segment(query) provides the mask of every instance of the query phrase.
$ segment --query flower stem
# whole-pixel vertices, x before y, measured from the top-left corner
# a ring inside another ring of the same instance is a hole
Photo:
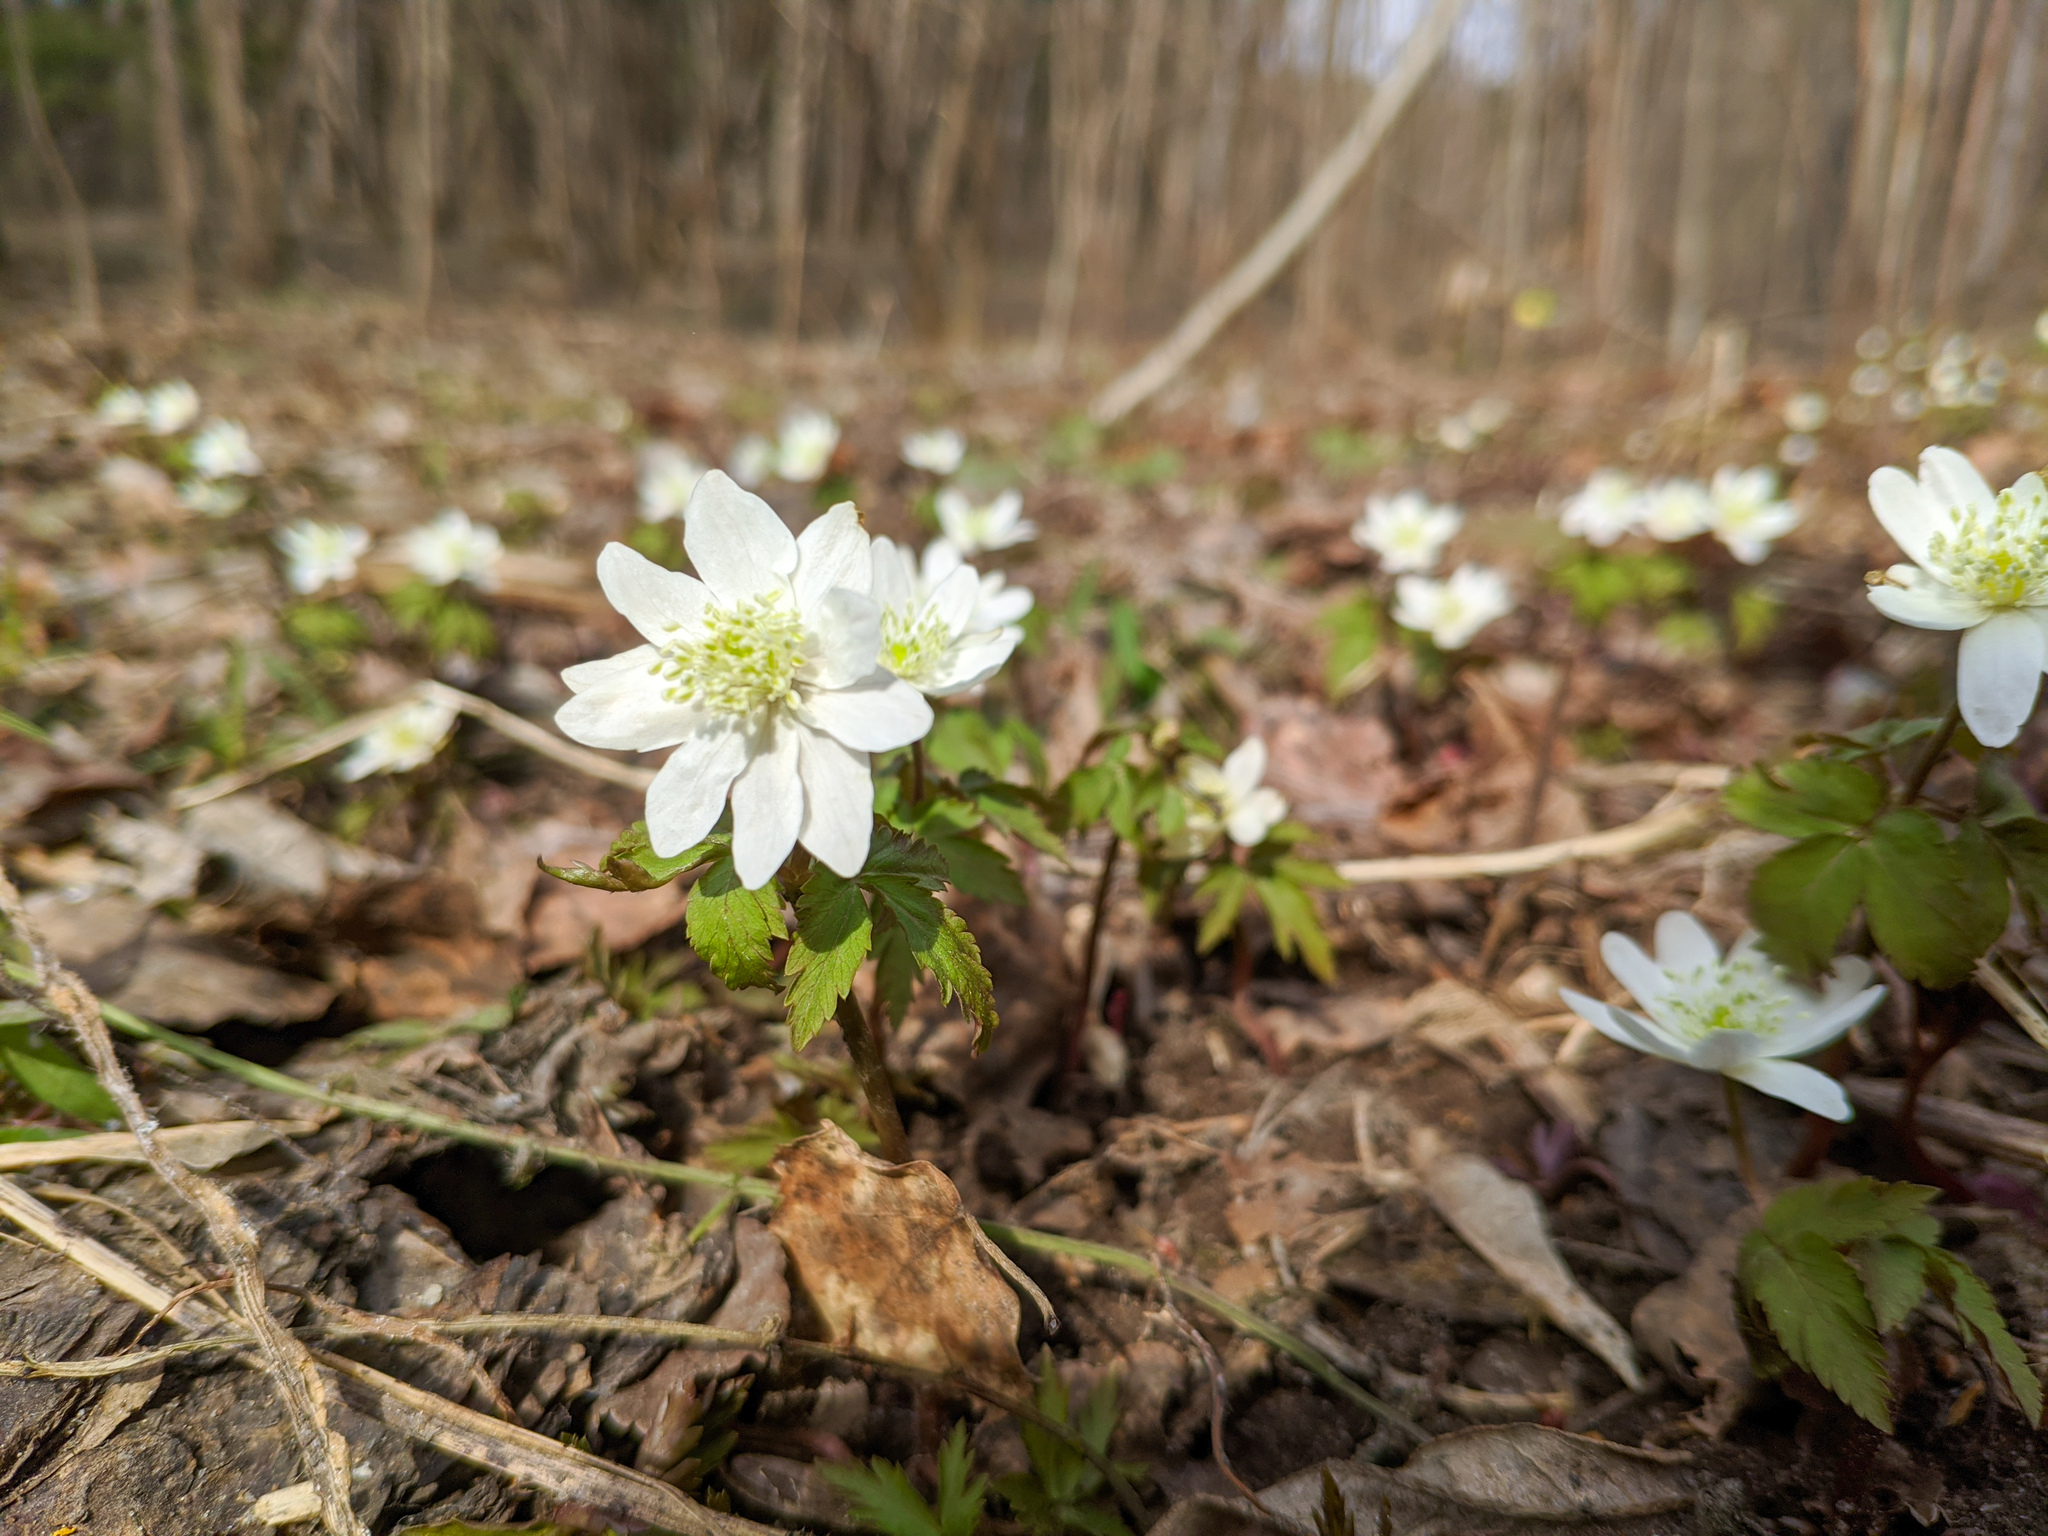
[[[926,774],[924,744],[920,740],[911,744],[911,766],[912,770],[911,803],[913,807],[921,805],[925,797]]]
[[[1740,1101],[1740,1087],[1734,1079],[1724,1076],[1723,1082],[1730,1134],[1735,1148],[1739,1173],[1746,1190],[1754,1203],[1760,1206],[1765,1204],[1765,1192],[1757,1175],[1748,1138]]]
[[[1961,721],[1959,699],[1951,704],[1937,732],[1932,736],[1911,770],[1903,790],[1900,802],[1901,806],[1909,806],[1918,799],[1938,761],[1946,751]]]
[[[908,1162],[910,1151],[881,1044],[872,1031],[857,999],[850,990],[836,1004],[835,1015],[868,1106],[870,1121],[880,1137],[882,1156],[892,1163]]]

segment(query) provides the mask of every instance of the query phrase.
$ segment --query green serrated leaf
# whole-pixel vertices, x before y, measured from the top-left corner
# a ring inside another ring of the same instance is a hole
[[[1910,1183],[1889,1183],[1866,1177],[1797,1185],[1774,1198],[1762,1217],[1764,1232],[1783,1242],[1806,1232],[1838,1246],[1865,1238],[1900,1236],[1919,1242],[1935,1242],[1939,1225],[1925,1210],[1940,1192],[1933,1187]]]
[[[1907,978],[1938,989],[1960,985],[1970,974],[1975,962],[2003,932],[2010,905],[2005,873],[1981,827],[1972,821],[1961,824],[1953,841],[1945,837],[1941,823],[1927,811],[1903,808],[1880,817],[1871,829],[1864,885],[1864,904],[1873,939]]]
[[[1772,1331],[1788,1357],[1868,1421],[1888,1434],[1892,1431],[1887,1361],[1859,1275],[1835,1247],[1814,1232],[1798,1232],[1785,1242],[1776,1241],[1767,1230],[1757,1230],[1743,1241],[1737,1273],[1743,1290],[1761,1306]]]
[[[727,854],[709,866],[693,887],[685,913],[686,935],[693,949],[727,986],[737,990],[771,985],[775,975],[773,942],[788,938],[780,894],[773,882],[755,891],[742,886],[732,858]]]
[[[915,1489],[900,1466],[877,1457],[866,1468],[841,1466],[822,1462],[817,1464],[822,1475],[851,1501],[856,1519],[890,1536],[972,1536],[972,1530],[951,1533],[942,1525],[939,1515]]]
[[[800,1050],[807,1046],[834,1012],[839,1000],[850,992],[861,962],[868,954],[872,938],[872,922],[860,887],[821,865],[816,867],[797,899],[798,928],[787,955],[785,1009],[793,1048]]]
[[[1887,791],[1883,781],[1860,767],[1823,758],[1785,760],[1768,768],[1754,767],[1737,776],[1724,792],[1724,804],[1733,817],[1766,832],[1797,838],[1852,829],[1868,823],[1884,807]]]
[[[1326,984],[1334,983],[1336,973],[1333,950],[1311,897],[1302,886],[1281,877],[1255,878],[1254,886],[1272,924],[1275,945],[1283,959],[1293,960],[1297,952],[1310,971]]]
[[[91,1071],[58,1041],[26,1024],[0,1025],[0,1066],[32,1097],[69,1117],[96,1123],[120,1119],[119,1109]]]
[[[654,853],[645,821],[636,821],[617,836],[600,865],[594,869],[582,864],[558,868],[538,860],[540,869],[565,882],[589,888],[613,891],[642,891],[660,887],[730,845],[729,835],[717,834],[672,857],[664,858]]]
[[[941,854],[950,883],[965,894],[977,899],[1018,906],[1027,905],[1028,895],[1009,858],[999,850],[971,832],[929,834],[932,846]]]
[[[902,926],[887,911],[877,916],[872,952],[875,964],[874,983],[886,1013],[893,1024],[900,1025],[907,1014],[918,970]]]
[[[1863,892],[1867,854],[1861,839],[1846,833],[1822,833],[1781,850],[1759,865],[1750,884],[1748,903],[1766,954],[1797,974],[1810,977],[1826,968]]]
[[[1964,1259],[1943,1249],[1927,1250],[1929,1282],[1992,1358],[2031,1426],[2040,1427],[2043,1409],[2043,1387],[2022,1349],[2014,1339],[1988,1288]]]
[[[912,948],[916,959],[940,982],[943,1001],[958,1000],[965,1017],[976,1026],[975,1055],[985,1050],[1000,1022],[994,999],[992,979],[981,957],[978,944],[962,918],[950,908],[938,906],[942,923],[927,949]]]
[[[1064,807],[1066,828],[1071,831],[1084,831],[1094,826],[1105,812],[1124,773],[1119,764],[1098,763],[1075,769],[1061,785],[1059,797]]]
[[[1065,859],[1064,845],[1052,830],[1047,818],[1048,807],[1043,797],[1019,786],[982,780],[971,772],[963,778],[962,789],[987,819],[1005,831],[1056,858]]]
[[[1848,1257],[1861,1277],[1872,1310],[1874,1326],[1881,1335],[1900,1327],[1926,1293],[1926,1244],[1899,1235],[1863,1239],[1849,1246]]]
[[[1252,878],[1248,871],[1238,864],[1226,862],[1213,865],[1196,890],[1196,899],[1211,902],[1204,915],[1197,936],[1197,952],[1206,954],[1218,946],[1235,928],[1245,900],[1252,890]]]

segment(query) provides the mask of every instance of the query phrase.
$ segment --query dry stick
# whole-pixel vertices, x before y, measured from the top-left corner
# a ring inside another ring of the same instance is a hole
[[[910,1159],[910,1150],[881,1043],[868,1026],[868,1021],[851,989],[837,1000],[834,1013],[868,1106],[870,1118],[881,1140],[881,1155],[892,1163],[903,1163]]]
[[[216,1184],[186,1168],[157,1142],[157,1125],[116,1054],[96,998],[83,982],[58,964],[4,869],[0,869],[0,914],[30,950],[34,989],[43,1003],[71,1029],[97,1078],[121,1110],[152,1170],[199,1214],[212,1242],[233,1275],[237,1306],[255,1333],[266,1369],[277,1389],[309,1475],[320,1495],[323,1523],[333,1536],[368,1536],[350,1503],[351,1471],[346,1442],[329,1433],[323,1390],[310,1355],[269,1312],[260,1265],[260,1240],[242,1212]]]
[[[1715,801],[1705,800],[1668,806],[1622,826],[1542,844],[1500,851],[1343,861],[1334,866],[1340,876],[1353,885],[1428,880],[1453,880],[1530,873],[1581,859],[1621,859],[1678,842],[1707,828],[1718,814]]]
[[[1110,384],[1089,406],[1089,416],[1100,426],[1116,423],[1162,388],[1248,303],[1279,274],[1326,219],[1363,169],[1431,70],[1448,41],[1465,0],[1435,0],[1431,10],[1411,34],[1387,77],[1375,88],[1363,113],[1278,219],[1245,257],[1190,308],[1171,334],[1135,366]]]
[[[1228,1404],[1227,1379],[1222,1363],[1213,1346],[1184,1316],[1174,1304],[1162,1264],[1156,1271],[1160,1282],[1162,1311],[1170,1322],[1195,1348],[1209,1376],[1211,1396],[1210,1433],[1213,1459],[1225,1476],[1259,1511],[1270,1519],[1272,1514],[1259,1497],[1237,1474],[1227,1455],[1224,1432]]]

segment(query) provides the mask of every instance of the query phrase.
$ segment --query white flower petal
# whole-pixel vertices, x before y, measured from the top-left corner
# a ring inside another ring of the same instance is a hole
[[[981,598],[981,583],[978,573],[971,567],[964,565],[956,569],[926,595],[925,604],[928,613],[937,618],[949,633],[956,636],[966,632]]]
[[[658,645],[670,638],[675,629],[696,624],[710,598],[706,586],[694,577],[665,568],[623,544],[607,543],[595,562],[598,579],[608,601],[648,640]]]
[[[1261,737],[1251,736],[1246,739],[1226,757],[1222,765],[1222,776],[1226,789],[1226,800],[1234,803],[1242,800],[1261,784],[1267,765],[1267,749]]]
[[[701,726],[703,717],[693,706],[671,702],[662,690],[661,682],[641,668],[617,670],[586,685],[556,711],[555,723],[565,736],[584,745],[605,750],[652,751],[675,745]]]
[[[1568,989],[1561,989],[1560,996],[1570,1009],[1609,1038],[1626,1047],[1660,1059],[1683,1062],[1683,1055],[1663,1035],[1660,1029],[1650,1020]]]
[[[993,676],[1009,658],[1021,636],[1011,631],[1001,631],[984,639],[963,641],[957,644],[948,655],[947,664],[920,690],[934,697],[944,697],[966,691]]]
[[[1947,521],[1945,512],[1911,475],[1892,465],[1874,471],[1868,483],[1868,493],[1872,508],[1880,523],[1911,561],[1922,564],[1927,556],[1929,540]]]
[[[1996,497],[1981,474],[1967,457],[1952,449],[1935,446],[1923,450],[1919,463],[1920,481],[1946,523],[1946,514],[1957,511],[1974,511],[1987,520],[1996,514]]]
[[[610,657],[571,666],[561,673],[562,681],[574,692],[580,693],[612,678],[638,672],[645,674],[655,663],[658,653],[654,646],[642,645]]]
[[[1245,847],[1256,847],[1287,814],[1287,801],[1277,790],[1262,786],[1253,790],[1230,813],[1225,822],[1226,832],[1233,842]]]
[[[934,720],[930,705],[918,691],[900,680],[878,671],[853,686],[817,692],[805,700],[804,713],[808,723],[857,751],[878,752],[904,747],[928,734]]]
[[[645,808],[650,844],[656,856],[673,857],[701,841],[711,831],[725,805],[728,790],[746,762],[746,744],[743,736],[724,721],[707,722],[683,739],[657,773],[647,792]]]
[[[840,502],[811,522],[798,537],[799,559],[793,581],[798,610],[805,614],[833,588],[845,588],[864,595],[871,591],[870,538],[862,526],[853,502]]]
[[[1926,573],[1910,567],[1892,567],[1892,581],[1868,588],[1869,601],[1886,617],[1911,626],[1931,630],[1967,629],[1982,622],[1992,610]]]
[[[723,606],[734,606],[751,596],[780,589],[798,566],[798,542],[764,500],[742,489],[721,471],[709,471],[698,484],[685,515],[684,549],[714,599]]]
[[[1719,947],[1713,937],[1691,913],[1673,910],[1661,915],[1655,927],[1655,953],[1658,966],[1667,973],[1680,973],[1712,965],[1721,958]]]
[[[1846,1122],[1852,1118],[1853,1111],[1840,1084],[1817,1069],[1794,1062],[1759,1057],[1730,1068],[1725,1075],[1768,1095],[1790,1103],[1837,1122]]]
[[[1770,1055],[1788,1058],[1801,1057],[1828,1045],[1870,1012],[1885,995],[1886,987],[1873,986],[1824,1006],[1808,1017],[1785,1025],[1770,1043]]]
[[[914,557],[907,548],[883,536],[873,541],[871,552],[871,578],[868,593],[878,608],[884,611],[912,605],[917,599],[920,580]]]
[[[1976,739],[1986,747],[2003,747],[2017,736],[2032,712],[2048,650],[2041,625],[2025,611],[2009,610],[1995,614],[1964,634],[1958,655],[1958,699],[1963,717]]]
[[[821,732],[798,726],[795,731],[799,746],[798,769],[803,789],[803,815],[798,835],[802,844],[835,873],[851,880],[865,864],[873,832],[873,784],[867,753],[848,748]]]
[[[1710,1031],[1691,1045],[1686,1056],[1687,1063],[1703,1070],[1727,1074],[1743,1063],[1763,1057],[1766,1052],[1766,1043],[1760,1035],[1748,1029],[1723,1028]]]
[[[836,588],[826,592],[805,616],[816,643],[799,675],[811,687],[828,690],[842,689],[866,679],[874,672],[881,641],[881,610],[870,598],[847,588]]]
[[[1613,931],[1603,936],[1599,953],[1608,970],[1644,1009],[1652,1008],[1668,986],[1668,980],[1661,968],[1628,936]]]
[[[964,562],[965,557],[961,549],[948,538],[940,537],[930,542],[923,552],[921,564],[921,579],[927,588],[934,588]]]
[[[753,755],[731,786],[734,834],[732,846],[736,872],[743,885],[755,890],[772,880],[796,844],[803,818],[804,796],[798,766],[800,728],[793,722],[771,720],[766,729],[766,738],[753,741]]]

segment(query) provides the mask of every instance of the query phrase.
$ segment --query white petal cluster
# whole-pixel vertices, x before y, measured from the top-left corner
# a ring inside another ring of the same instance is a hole
[[[143,424],[152,435],[168,436],[183,430],[198,418],[200,399],[196,390],[185,380],[173,380],[157,386],[149,391],[144,398]]]
[[[1008,659],[1024,633],[1016,623],[1032,606],[1032,594],[1024,588],[1006,588],[999,572],[983,577],[942,539],[928,545],[921,564],[907,548],[882,537],[872,542],[872,597],[881,609],[880,666],[928,696],[942,697],[963,692],[989,679]]]
[[[1682,542],[1707,531],[1713,522],[1714,509],[1712,501],[1704,487],[1689,479],[1675,478],[1656,482],[1646,488],[1637,525],[1640,531],[1661,542]]]
[[[944,538],[964,556],[1007,549],[1036,538],[1037,525],[1022,517],[1023,497],[1016,489],[1005,490],[990,501],[978,505],[956,487],[946,487],[936,496],[936,511]]]
[[[278,531],[274,541],[285,558],[287,582],[300,595],[312,594],[331,583],[345,583],[356,577],[358,560],[370,547],[370,536],[362,527],[324,524],[307,518]]]
[[[354,782],[374,774],[404,772],[420,767],[433,758],[448,737],[456,721],[456,710],[434,701],[420,701],[401,709],[358,740],[335,770],[339,779]]]
[[[110,388],[102,394],[95,407],[95,413],[100,423],[108,428],[121,429],[141,425],[147,417],[147,401],[142,392],[131,386],[122,385]]]
[[[1963,719],[1979,742],[1993,748],[2011,743],[2031,715],[2048,655],[2048,491],[2039,475],[2030,473],[1996,496],[1969,460],[1951,449],[1930,447],[1921,454],[1918,480],[1889,465],[1870,476],[1869,496],[1877,518],[1912,563],[1894,565],[1868,590],[1871,602],[1890,619],[1923,629],[1961,631],[1956,690]]]
[[[180,505],[190,511],[209,517],[226,517],[241,509],[248,499],[245,488],[235,483],[210,480],[200,476],[191,476],[180,482],[177,488],[177,498]]]
[[[852,503],[839,503],[794,537],[768,505],[716,471],[705,474],[684,514],[684,545],[698,576],[669,571],[615,543],[600,554],[597,574],[607,597],[647,642],[614,657],[569,668],[562,676],[574,695],[555,716],[565,735],[596,748],[636,751],[673,750],[648,789],[645,815],[654,852],[672,857],[711,831],[730,797],[736,872],[749,888],[769,882],[799,841],[830,869],[850,878],[864,865],[872,833],[873,787],[867,754],[907,746],[931,729],[932,710],[919,691],[879,666],[883,611],[872,595],[874,554]]]
[[[1708,489],[1712,509],[1709,530],[1741,564],[1757,565],[1767,557],[1773,544],[1800,524],[1803,513],[1794,503],[1779,497],[1776,473],[1765,465],[1742,469],[1725,465],[1715,472]]]
[[[188,447],[189,462],[199,476],[211,480],[259,475],[263,472],[263,464],[256,452],[247,429],[238,422],[216,418],[208,423],[191,441]]]
[[[727,465],[728,475],[743,487],[752,488],[761,484],[775,471],[777,450],[774,442],[758,434],[749,434],[741,438],[735,444]]]
[[[1353,540],[1379,557],[1380,568],[1391,573],[1429,573],[1436,569],[1444,548],[1462,525],[1464,515],[1456,506],[1432,504],[1420,491],[1405,491],[1390,497],[1368,496],[1365,514],[1350,528]]]
[[[1760,564],[1774,542],[1799,525],[1803,515],[1797,506],[1779,496],[1776,472],[1765,466],[1745,468],[1725,466],[1715,472],[1710,485],[1678,476],[1641,486],[1622,470],[1596,470],[1581,490],[1565,500],[1560,513],[1560,530],[1604,549],[1633,532],[1672,544],[1706,534],[1714,535],[1742,564]]]
[[[906,464],[940,477],[949,476],[958,470],[965,457],[966,440],[960,432],[949,427],[905,434],[901,444],[901,457]]]
[[[644,522],[659,523],[681,516],[706,467],[679,445],[664,440],[646,444],[640,455],[637,483],[639,514]]]
[[[1396,583],[1393,617],[1401,627],[1426,633],[1441,651],[1461,650],[1487,625],[1513,611],[1514,601],[1506,578],[1494,569],[1466,562],[1444,579],[1404,574]]]
[[[1222,834],[1241,847],[1256,847],[1287,814],[1288,802],[1277,790],[1262,784],[1267,765],[1267,749],[1261,737],[1248,737],[1218,765],[1202,759],[1189,759],[1180,774],[1180,786],[1187,803],[1187,817],[1180,844],[1196,853],[1212,846]]]
[[[1560,529],[1568,535],[1584,538],[1596,547],[1607,548],[1638,527],[1643,509],[1639,488],[1631,476],[1614,469],[1597,469],[1583,488],[1565,500],[1560,513]]]
[[[830,415],[813,409],[800,409],[787,414],[782,420],[776,449],[775,472],[778,477],[793,484],[808,484],[821,478],[827,470],[840,438],[840,428]]]
[[[1603,962],[1644,1011],[1636,1013],[1566,990],[1563,999],[1581,1017],[1619,1044],[1660,1058],[1720,1074],[1835,1121],[1848,1121],[1852,1112],[1844,1090],[1832,1077],[1794,1060],[1828,1045],[1875,1008],[1886,988],[1871,985],[1871,966],[1856,956],[1837,960],[1817,996],[1797,986],[1761,952],[1754,934],[1744,935],[1724,959],[1711,935],[1688,912],[1665,912],[1656,925],[1654,960],[1627,936],[1609,932],[1600,943]]]
[[[494,527],[474,522],[460,509],[446,508],[425,524],[406,534],[399,545],[403,561],[420,577],[433,586],[444,586],[463,579],[479,589],[490,590],[497,585],[497,566],[503,555],[502,541]]]

